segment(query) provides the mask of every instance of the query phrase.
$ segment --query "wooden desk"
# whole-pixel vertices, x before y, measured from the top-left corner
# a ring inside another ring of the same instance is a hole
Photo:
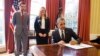
[[[32,53],[36,56],[97,56],[97,49],[94,47],[89,48],[81,49],[78,50],[74,49],[64,46],[65,47],[60,47],[60,46],[56,44],[54,45],[55,44],[52,44],[48,45],[35,45],[31,47],[31,49]]]

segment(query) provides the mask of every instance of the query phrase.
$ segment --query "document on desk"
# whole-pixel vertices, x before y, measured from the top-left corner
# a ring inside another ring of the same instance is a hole
[[[93,47],[92,45],[84,44],[85,43],[81,43],[78,45],[74,45],[68,44],[64,44],[65,46],[70,47],[74,49],[80,49]]]

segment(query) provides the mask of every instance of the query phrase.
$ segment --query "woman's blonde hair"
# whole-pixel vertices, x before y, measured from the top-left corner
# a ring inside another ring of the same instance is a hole
[[[42,11],[45,10],[45,12],[44,16],[47,17],[46,15],[46,11],[45,7],[41,7],[39,14],[39,17],[42,17]]]

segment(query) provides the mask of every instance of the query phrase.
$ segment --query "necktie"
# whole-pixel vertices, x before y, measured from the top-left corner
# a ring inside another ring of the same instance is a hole
[[[62,35],[61,33],[62,39],[63,41],[64,39],[64,34],[62,29]]]
[[[21,20],[23,26],[23,20],[24,16],[22,11]]]

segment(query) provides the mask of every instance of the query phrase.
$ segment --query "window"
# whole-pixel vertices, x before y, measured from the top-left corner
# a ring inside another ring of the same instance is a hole
[[[34,23],[37,15],[38,17],[40,10],[41,7],[46,7],[46,0],[31,0],[31,7],[30,20],[30,30],[34,30]]]
[[[4,0],[0,0],[0,47],[3,46],[5,46],[5,23],[4,20],[5,22],[4,17]]]
[[[78,9],[79,5],[78,7],[79,3],[79,0],[66,0],[65,9],[65,14],[66,26],[67,27],[72,28],[77,34],[77,30],[78,26],[77,28],[78,24]]]

